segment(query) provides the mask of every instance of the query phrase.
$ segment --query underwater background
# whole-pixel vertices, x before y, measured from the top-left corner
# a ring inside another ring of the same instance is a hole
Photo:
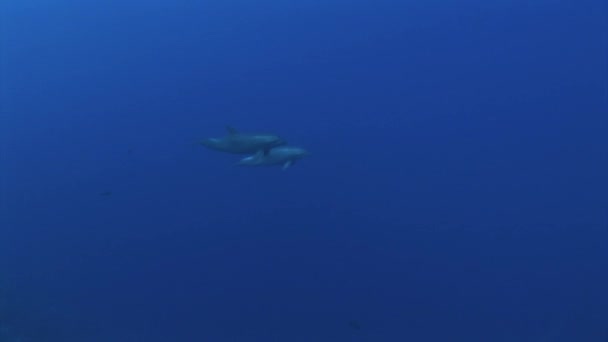
[[[0,342],[245,341],[276,342],[485,341],[608,341],[608,7],[603,0],[463,0],[309,0],[297,1],[163,0],[83,1],[3,0],[0,11]],[[312,153],[287,170],[276,167],[245,168],[233,166],[240,157],[213,151],[197,144],[203,138],[224,136],[226,124],[244,132],[273,132]]]

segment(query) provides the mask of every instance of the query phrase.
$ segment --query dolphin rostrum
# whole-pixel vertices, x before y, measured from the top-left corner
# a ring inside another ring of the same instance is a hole
[[[256,153],[260,151],[267,153],[271,148],[283,145],[287,143],[280,137],[276,135],[268,134],[240,133],[230,126],[226,127],[228,133],[225,137],[217,138],[209,138],[200,142],[200,144],[214,150],[235,154],[249,154]]]
[[[259,151],[255,154],[244,158],[239,161],[236,165],[249,166],[263,166],[282,165],[284,170],[288,168],[298,160],[310,154],[305,149],[297,147],[287,146],[279,146],[266,151]]]

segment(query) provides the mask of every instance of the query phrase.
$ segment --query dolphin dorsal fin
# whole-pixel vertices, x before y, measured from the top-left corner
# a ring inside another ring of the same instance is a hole
[[[227,124],[226,129],[229,135],[233,135],[238,134],[238,131],[233,127],[229,125],[228,126]]]

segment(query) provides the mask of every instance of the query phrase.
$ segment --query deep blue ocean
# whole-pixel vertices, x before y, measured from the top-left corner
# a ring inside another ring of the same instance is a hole
[[[54,0],[5,0],[0,3],[0,342],[570,342],[608,342],[608,4],[603,0],[351,0],[255,1],[233,0]],[[225,136],[228,125],[244,133],[270,132],[311,153],[290,168],[234,166],[241,156],[214,151],[198,144],[201,139]]]

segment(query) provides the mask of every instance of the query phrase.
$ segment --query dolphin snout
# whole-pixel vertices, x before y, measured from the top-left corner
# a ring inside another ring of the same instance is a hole
[[[296,155],[301,158],[303,157],[307,157],[311,155],[312,154],[308,151],[306,150],[303,150],[299,151]]]
[[[275,147],[282,146],[287,144],[287,142],[286,140],[279,137],[277,137],[275,141],[272,143],[273,147]]]
[[[213,147],[217,145],[218,141],[217,139],[213,138],[209,138],[202,140],[198,143],[201,145],[209,147]]]

